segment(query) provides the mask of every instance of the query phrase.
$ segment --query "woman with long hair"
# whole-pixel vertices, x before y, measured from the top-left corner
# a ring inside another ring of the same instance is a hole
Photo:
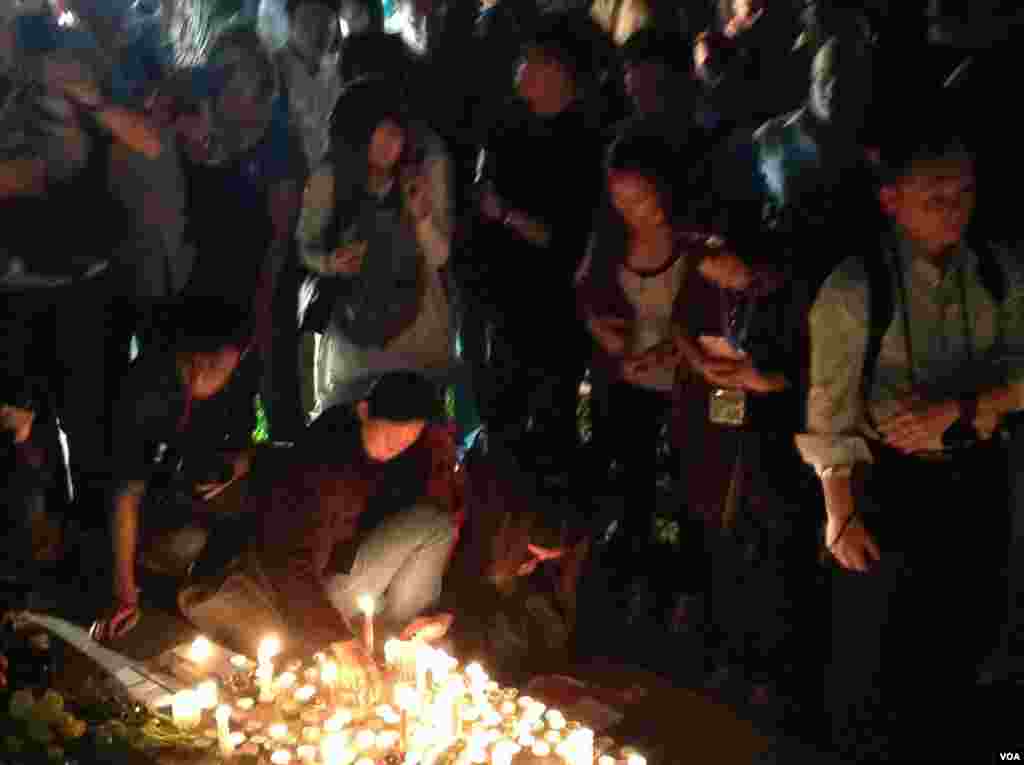
[[[441,376],[448,374],[453,353],[444,272],[449,253],[451,221],[448,157],[439,137],[410,117],[400,91],[385,79],[365,78],[351,83],[341,95],[332,117],[331,144],[327,158],[308,183],[298,233],[301,259],[316,276],[308,282],[302,308],[304,328],[322,334],[317,352],[316,395],[318,412],[331,404],[355,400],[368,376],[393,369],[412,369]]]

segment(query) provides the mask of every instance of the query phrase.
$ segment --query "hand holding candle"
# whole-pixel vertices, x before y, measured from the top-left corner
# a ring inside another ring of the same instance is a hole
[[[230,706],[226,705],[221,705],[216,708],[215,717],[217,724],[217,735],[221,756],[226,759],[233,755],[235,748],[235,742],[231,735],[229,723],[232,711]]]

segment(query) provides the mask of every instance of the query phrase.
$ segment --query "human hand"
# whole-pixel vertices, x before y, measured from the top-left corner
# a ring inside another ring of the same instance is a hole
[[[421,172],[411,172],[403,180],[403,196],[405,208],[414,222],[419,222],[430,216],[433,208],[433,198],[428,176]]]
[[[500,221],[504,215],[504,203],[497,194],[492,184],[488,183],[482,186],[479,195],[479,208],[481,213],[487,220],[494,221]]]
[[[329,273],[347,276],[355,276],[360,272],[368,247],[367,242],[359,241],[336,249],[328,259],[326,270]]]
[[[887,444],[897,450],[906,454],[927,450],[938,450],[943,448],[942,437],[945,432],[959,417],[959,406],[956,401],[928,402],[913,397],[900,403],[901,412],[879,423],[878,428]]]
[[[866,573],[871,564],[880,560],[880,551],[873,537],[863,524],[859,516],[829,514],[825,532],[826,545],[839,564],[849,570]]]
[[[30,438],[35,416],[34,411],[15,406],[3,404],[0,408],[0,431],[8,431],[14,434],[14,443],[23,443]]]
[[[595,339],[605,352],[612,356],[619,357],[625,354],[627,343],[627,333],[631,323],[628,319],[607,316],[605,317],[592,317],[587,320],[587,326]]]
[[[731,252],[723,251],[711,251],[701,259],[698,265],[698,272],[706,279],[712,283],[724,289],[739,291],[748,289],[752,281],[752,276],[749,268],[738,256]]]
[[[356,691],[361,693],[366,692],[370,699],[380,698],[381,682],[380,671],[360,640],[352,639],[347,641],[332,643],[330,648],[337,662],[339,670],[339,683],[341,687]]]
[[[450,613],[440,613],[434,615],[417,618],[402,631],[399,639],[406,641],[417,639],[427,642],[432,642],[442,639],[448,632],[454,620],[454,615]]]

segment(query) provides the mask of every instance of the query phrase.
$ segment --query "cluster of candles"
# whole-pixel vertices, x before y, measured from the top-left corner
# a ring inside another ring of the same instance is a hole
[[[217,725],[204,734],[217,741],[223,761],[245,753],[275,765],[519,765],[526,763],[560,765],[647,765],[644,757],[627,747],[613,752],[615,745],[609,738],[596,740],[593,731],[565,718],[561,712],[491,680],[479,664],[469,664],[460,673],[456,659],[419,641],[388,640],[384,646],[386,696],[392,703],[375,704],[339,686],[339,666],[324,654],[317,654],[308,666],[293,662],[276,675],[274,661],[282,649],[279,640],[269,636],[260,643],[256,663],[239,654],[230,658],[231,671],[255,680],[256,695],[227,700],[216,680],[207,680],[171,697],[173,722],[187,731],[199,728],[208,714]],[[200,664],[210,656],[212,644],[200,637],[191,645],[190,658]],[[372,649],[372,626],[363,633]],[[372,622],[372,607],[365,607],[368,622]]]

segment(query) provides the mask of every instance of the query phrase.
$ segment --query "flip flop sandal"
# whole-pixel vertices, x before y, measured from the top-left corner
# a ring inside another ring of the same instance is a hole
[[[138,624],[141,614],[138,604],[121,602],[108,617],[99,619],[94,622],[90,630],[90,636],[99,643],[109,643],[124,636]]]

